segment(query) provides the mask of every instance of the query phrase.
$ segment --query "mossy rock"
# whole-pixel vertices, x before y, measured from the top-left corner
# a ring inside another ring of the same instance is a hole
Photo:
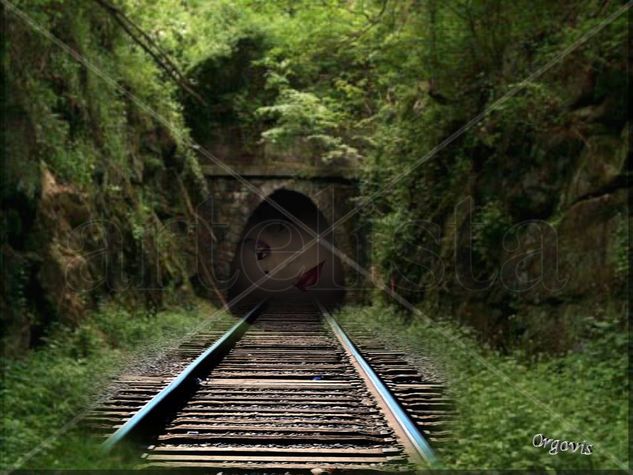
[[[608,135],[597,135],[589,138],[580,158],[578,166],[564,195],[564,205],[569,206],[581,199],[603,193],[624,175],[627,159],[626,143],[623,137]]]

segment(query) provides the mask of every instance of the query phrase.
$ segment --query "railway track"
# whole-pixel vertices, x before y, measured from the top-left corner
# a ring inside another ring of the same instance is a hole
[[[445,442],[447,434],[438,429],[450,413],[450,404],[443,398],[441,385],[428,382],[395,353],[368,342],[367,336],[360,338],[364,345],[356,346],[328,312],[317,303],[272,302],[259,305],[211,344],[212,334],[199,335],[181,347],[187,363],[182,370],[161,379],[129,378],[111,400],[94,411],[89,422],[106,436],[104,447],[109,450],[122,443],[136,443],[141,451],[141,466],[149,468],[212,469],[219,471],[275,472],[298,471],[411,471],[434,464],[434,452],[430,445]]]

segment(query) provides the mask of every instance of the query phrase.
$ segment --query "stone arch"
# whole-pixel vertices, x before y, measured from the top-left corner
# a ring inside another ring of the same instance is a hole
[[[199,210],[199,214],[213,224],[213,239],[207,236],[202,244],[201,260],[211,264],[213,276],[219,290],[226,296],[232,284],[232,276],[231,267],[244,229],[251,215],[266,197],[281,189],[300,193],[310,199],[330,224],[334,224],[354,207],[353,199],[357,194],[356,183],[350,180],[314,177],[256,176],[249,176],[238,179],[232,176],[220,175],[207,175],[207,181],[210,194],[208,199]],[[357,216],[333,228],[333,244],[343,253],[363,265],[366,261],[366,252],[362,224]],[[358,301],[363,296],[364,280],[344,260],[342,264],[345,277],[346,291],[345,300]],[[206,294],[213,298],[214,294],[207,285]]]

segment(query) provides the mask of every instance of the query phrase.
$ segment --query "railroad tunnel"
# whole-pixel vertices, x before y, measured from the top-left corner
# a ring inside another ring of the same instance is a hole
[[[274,192],[253,211],[246,224],[239,240],[232,264],[232,271],[235,281],[229,290],[229,299],[244,303],[270,297],[276,300],[311,300],[314,296],[329,306],[336,306],[341,303],[344,296],[344,274],[340,259],[331,249],[329,245],[335,245],[329,223],[313,201],[302,193],[285,189],[281,189]]]

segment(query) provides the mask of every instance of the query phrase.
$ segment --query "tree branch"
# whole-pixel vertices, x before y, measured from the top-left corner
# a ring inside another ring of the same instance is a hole
[[[206,106],[206,101],[196,92],[192,84],[180,70],[171,58],[144,30],[131,20],[122,12],[120,8],[114,5],[107,0],[93,0],[99,5],[106,10],[132,39],[136,43],[147,53],[151,56],[158,66],[162,68],[180,87],[200,103]]]

